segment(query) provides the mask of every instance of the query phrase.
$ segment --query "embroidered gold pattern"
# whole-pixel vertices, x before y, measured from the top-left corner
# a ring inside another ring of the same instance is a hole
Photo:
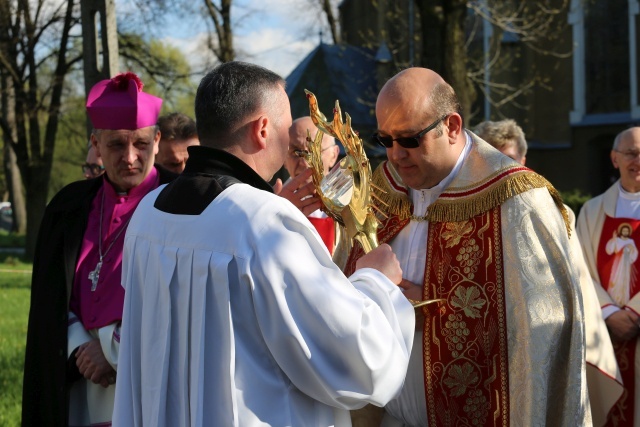
[[[448,374],[447,378],[444,379],[444,383],[450,388],[450,395],[455,397],[463,395],[467,390],[468,387],[475,385],[479,382],[479,377],[473,366],[469,362],[465,362],[461,365],[451,365]]]
[[[480,309],[485,305],[486,301],[480,297],[480,292],[476,286],[472,286],[468,288],[461,286],[455,290],[455,295],[451,300],[451,306],[462,309],[466,316],[472,318],[480,318]]]
[[[472,227],[466,220],[461,222],[453,223],[448,223],[445,225],[446,231],[443,232],[442,237],[447,241],[446,246],[448,248],[452,247],[458,244],[463,236],[467,234],[471,231]]]
[[[425,385],[425,395],[430,427],[458,425],[473,426],[486,425],[491,414],[495,425],[507,426],[509,422],[508,362],[503,278],[500,206],[496,206],[488,212],[466,220],[454,222],[433,222],[429,228],[427,260],[423,298],[446,298],[448,302],[439,308],[425,308],[425,318],[430,320],[424,323],[423,346]],[[479,271],[479,265],[487,259],[487,254],[491,254],[493,260]]]
[[[447,188],[441,197],[427,209],[427,213],[421,219],[433,222],[455,222],[464,221],[488,211],[495,207],[500,205],[510,198],[527,191],[537,188],[546,188],[562,216],[569,235],[571,226],[567,212],[559,193],[545,178],[530,170],[512,166],[496,172],[472,188]],[[383,202],[387,213],[398,216],[402,219],[414,219],[419,218],[412,215],[412,204],[407,195],[394,189],[388,179],[385,170],[390,173],[397,183],[402,182],[391,166],[384,168],[379,166],[373,174],[372,183],[383,191],[374,190],[377,198]],[[486,184],[493,179],[497,179],[496,183]]]

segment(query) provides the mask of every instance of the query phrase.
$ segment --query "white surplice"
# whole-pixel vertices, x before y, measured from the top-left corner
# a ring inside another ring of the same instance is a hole
[[[159,189],[142,200],[127,230],[123,268],[123,285],[126,291],[113,426],[350,426],[348,411],[370,403],[383,406],[398,393],[404,380],[413,341],[415,311],[396,286],[377,270],[361,269],[347,279],[334,264],[324,244],[305,216],[286,200],[242,183],[227,188],[199,215],[172,215],[153,208]]]
[[[106,388],[87,379],[81,378],[72,383],[69,393],[70,404],[69,409],[69,425],[74,427],[97,426],[106,426],[110,423],[113,411],[115,391],[115,385],[110,385]],[[113,323],[101,328],[93,329],[87,331],[74,313],[69,311],[68,342],[68,358],[81,345],[95,339],[99,339],[104,357],[113,369],[117,371],[117,366],[119,347],[119,338],[120,322]]]

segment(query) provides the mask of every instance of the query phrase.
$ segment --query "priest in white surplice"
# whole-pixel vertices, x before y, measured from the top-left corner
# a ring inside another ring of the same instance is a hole
[[[613,342],[625,389],[624,393],[609,414],[609,426],[640,426],[640,338],[640,281],[637,273],[640,269],[637,251],[640,239],[640,127],[633,127],[622,132],[616,136],[611,153],[611,160],[620,173],[620,179],[602,194],[588,201],[583,207],[578,217],[577,228],[579,238],[596,290],[603,315]]]
[[[413,342],[414,310],[396,285],[402,278],[399,263],[386,244],[362,258],[359,268],[349,279],[335,266],[323,241],[304,215],[290,202],[273,194],[266,181],[281,167],[288,148],[288,130],[292,120],[282,78],[258,66],[233,61],[219,66],[202,79],[196,97],[196,119],[201,147],[190,147],[186,168],[175,184],[159,188],[142,201],[127,230],[122,280],[126,292],[113,426],[350,426],[348,411],[368,404],[385,405],[402,387]]]

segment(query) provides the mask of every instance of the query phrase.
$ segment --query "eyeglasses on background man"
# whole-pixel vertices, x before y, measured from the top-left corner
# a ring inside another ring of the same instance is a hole
[[[105,169],[103,165],[94,163],[85,163],[80,167],[82,167],[82,171],[85,178],[88,179],[97,177],[103,174]]]

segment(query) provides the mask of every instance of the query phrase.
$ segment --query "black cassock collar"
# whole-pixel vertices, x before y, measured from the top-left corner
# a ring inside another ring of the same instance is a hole
[[[273,192],[272,187],[244,162],[231,154],[225,151],[203,146],[191,146],[187,148],[189,155],[184,171],[180,176],[161,191],[154,205],[159,210],[173,214],[198,215],[228,186],[239,182],[244,183],[265,191]]]

